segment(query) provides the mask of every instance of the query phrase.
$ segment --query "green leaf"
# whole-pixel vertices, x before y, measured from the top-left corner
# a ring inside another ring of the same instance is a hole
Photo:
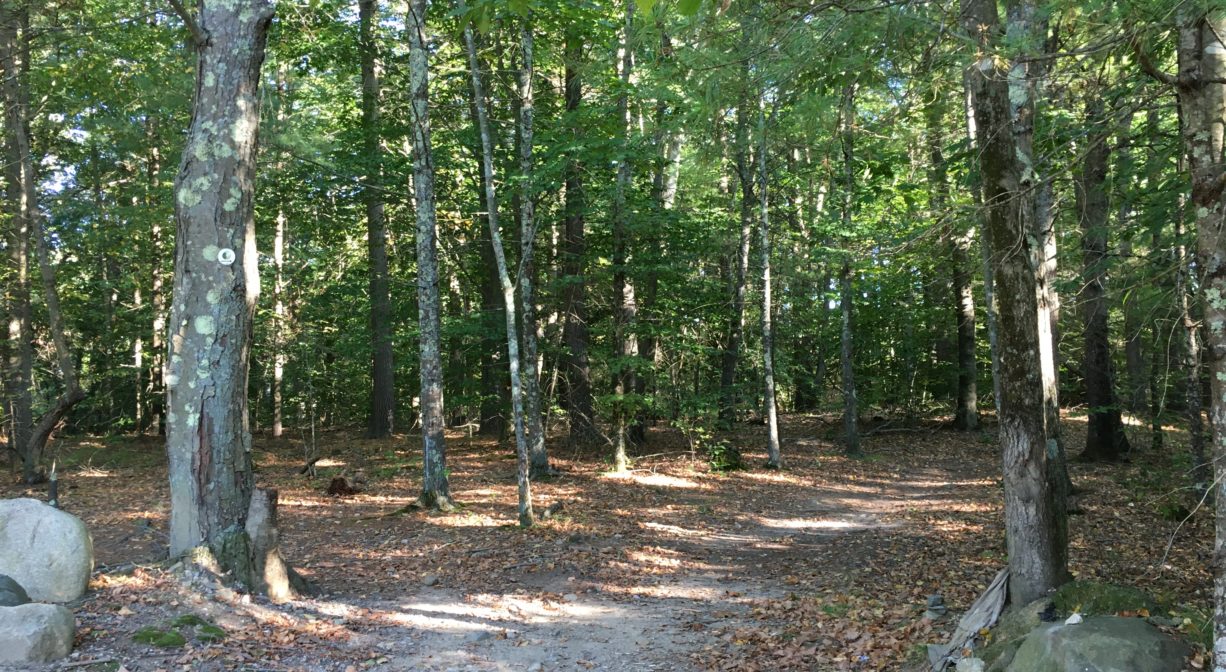
[[[678,11],[685,16],[692,16],[696,14],[701,5],[702,0],[678,0]]]

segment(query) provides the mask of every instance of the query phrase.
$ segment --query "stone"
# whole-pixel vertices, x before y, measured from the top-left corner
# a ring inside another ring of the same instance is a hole
[[[27,593],[19,583],[7,575],[0,574],[0,607],[11,607],[18,606],[29,603],[31,601]]]
[[[473,643],[484,641],[493,637],[493,633],[487,630],[479,630],[468,633],[464,638],[466,642]]]
[[[12,607],[0,607],[0,663],[13,664],[45,663],[65,657],[71,652],[74,638],[75,622],[72,612],[63,606],[31,603]]]
[[[33,499],[0,500],[0,573],[8,575],[21,585],[32,600],[47,602],[69,602],[84,595],[93,567],[94,559],[92,541],[86,526],[79,518]]]
[[[958,659],[955,668],[955,672],[985,672],[985,664],[982,659],[971,657]]]
[[[1187,644],[1162,632],[1141,618],[1103,617],[1088,617],[1079,625],[1045,624],[1029,634],[1018,649],[1005,672],[1168,672],[1180,672],[1191,649]]]
[[[439,577],[435,574],[425,574],[421,580],[422,585],[427,586],[436,586],[439,582]]]

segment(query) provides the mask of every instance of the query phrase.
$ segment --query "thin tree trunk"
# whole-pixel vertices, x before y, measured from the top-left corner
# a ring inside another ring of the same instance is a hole
[[[614,462],[614,471],[625,472],[628,462],[625,445],[631,438],[628,433],[628,423],[632,415],[630,395],[636,388],[636,366],[638,358],[638,344],[635,329],[638,311],[634,285],[629,276],[629,218],[628,199],[631,186],[631,174],[628,149],[632,120],[629,104],[629,90],[633,66],[631,39],[636,8],[633,0],[624,0],[624,18],[622,40],[619,51],[621,90],[616,100],[622,135],[613,199],[613,271],[616,357],[614,369],[616,404],[615,416],[616,432]]]
[[[998,65],[1000,19],[995,0],[962,0],[962,14],[966,32],[979,45],[979,59],[970,70],[986,214],[991,233],[991,250],[1000,310],[1000,441],[1003,453],[1006,533],[1010,573],[1010,600],[1023,605],[1067,581],[1067,523],[1064,498],[1051,467],[1054,452],[1045,407],[1047,390],[1044,379],[1033,374],[1042,367],[1037,278],[1032,267],[1035,243],[1026,204],[1019,196],[1034,184],[1035,175],[1021,156],[1015,137],[1011,101],[1030,96],[1025,82],[1008,81]]]
[[[423,452],[423,482],[419,502],[428,509],[447,510],[453,508],[446,465],[444,422],[444,386],[441,353],[441,304],[437,248],[437,231],[434,188],[434,171],[429,119],[429,54],[426,15],[429,0],[413,0],[409,3],[406,25],[409,41],[411,131],[413,147],[413,182],[417,232],[417,282],[420,371],[420,405]]]
[[[284,209],[284,194],[279,192],[277,214],[275,219],[273,253],[274,287],[274,321],[272,327],[273,367],[272,404],[273,417],[271,430],[273,438],[280,438],[283,433],[283,396],[284,370],[287,359],[285,336],[287,324],[287,314],[285,298],[285,281],[284,276],[285,252],[288,218]],[[284,111],[288,104],[287,95],[286,73],[283,67],[277,74],[276,84],[279,98],[276,115],[277,124],[284,122]],[[285,169],[284,162],[279,159],[276,166],[277,174],[281,175]]]
[[[362,79],[362,113],[363,157],[366,164],[365,187],[363,192],[366,214],[369,267],[370,322],[372,354],[372,382],[371,403],[367,434],[371,438],[386,438],[394,431],[395,400],[391,302],[389,285],[386,222],[380,185],[382,181],[382,159],[379,104],[380,92],[379,74],[376,66],[377,48],[374,32],[378,19],[377,0],[359,0],[359,45]]]
[[[164,366],[165,337],[167,324],[162,263],[163,256],[161,248],[163,244],[162,222],[155,217],[151,228],[150,243],[152,251],[150,305],[153,317],[150,338],[149,377],[148,395],[150,410],[148,431],[156,436],[164,433],[164,407],[165,403]],[[145,201],[146,208],[153,211],[162,195],[160,189],[161,155],[157,145],[156,120],[151,118],[146,125],[146,137],[150,146],[147,162],[147,179]]]
[[[519,511],[519,523],[523,528],[534,524],[529,475],[529,456],[526,434],[520,369],[519,339],[517,332],[515,289],[511,281],[499,228],[496,191],[493,168],[493,146],[486,109],[485,98],[473,27],[465,26],[464,35],[474,95],[474,104],[482,149],[482,173],[484,177],[489,229],[492,247],[495,258],[506,317],[507,346],[511,385],[511,398],[516,438]]]
[[[748,129],[749,121],[748,103],[743,100],[737,112],[735,135],[735,167],[741,186],[740,211],[740,227],[732,292],[732,313],[729,319],[727,339],[722,361],[721,372],[719,415],[720,424],[725,428],[730,428],[735,421],[737,404],[736,375],[744,338],[745,320],[745,309],[751,240],[754,216],[753,211],[756,200],[753,189],[753,170],[749,164]]]
[[[769,225],[767,151],[765,103],[764,98],[759,104],[759,144],[757,154],[758,172],[760,249],[762,268],[762,314],[761,321],[764,377],[764,413],[767,424],[767,441],[768,467],[777,469],[782,467],[774,369],[772,310],[771,246]]]
[[[1086,446],[1080,458],[1087,460],[1120,460],[1129,450],[1114,389],[1108,319],[1108,302],[1105,288],[1108,238],[1108,200],[1106,184],[1110,150],[1105,131],[1091,134],[1081,168],[1075,180],[1077,208],[1082,235],[1083,279],[1080,300],[1083,313],[1084,335],[1084,373],[1087,403],[1089,410]],[[1101,99],[1093,92],[1086,106],[1086,128],[1103,129],[1107,126]]]
[[[524,350],[523,361],[526,426],[531,477],[536,478],[549,475],[550,470],[545,441],[545,430],[541,410],[540,383],[538,371],[538,322],[536,312],[534,284],[535,277],[534,252],[536,234],[533,142],[534,138],[533,115],[534,42],[532,22],[529,16],[521,28],[522,66],[519,73],[519,158],[522,183],[520,198],[521,258],[518,277]]]
[[[853,314],[854,297],[850,250],[844,250],[842,266],[840,274],[841,348],[842,393],[844,404],[843,416],[845,452],[853,456],[861,454],[858,426],[858,402],[854,375]],[[856,84],[848,84],[844,90],[840,136],[843,165],[842,227],[845,232],[852,230],[855,189],[855,181],[853,168],[855,99]]]
[[[993,386],[993,399],[996,415],[999,420],[1001,410],[1000,369],[998,320],[998,308],[995,298],[994,275],[991,263],[991,253],[992,245],[990,228],[986,224],[986,213],[983,195],[983,181],[977,161],[972,161],[970,168],[970,187],[975,213],[972,221],[979,225],[982,274],[984,281],[984,300],[989,339],[990,358]],[[966,125],[969,143],[973,156],[978,150],[977,125],[971,87],[970,73],[964,79],[966,115]]]

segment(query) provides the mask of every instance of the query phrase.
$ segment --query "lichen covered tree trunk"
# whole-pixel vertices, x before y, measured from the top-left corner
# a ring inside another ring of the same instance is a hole
[[[413,0],[409,3],[406,25],[409,41],[411,131],[413,147],[413,179],[417,232],[416,242],[420,372],[420,405],[423,453],[423,477],[420,503],[427,508],[446,510],[452,508],[445,452],[443,378],[441,351],[441,304],[437,247],[437,230],[434,187],[434,171],[429,118],[429,58],[426,16],[428,0]]]
[[[201,1],[197,15],[184,15],[195,37],[198,57],[193,114],[174,191],[177,232],[167,374],[167,443],[171,497],[170,552],[173,557],[206,546],[222,569],[250,587],[259,588],[265,579],[254,572],[263,561],[246,528],[253,489],[247,391],[253,315],[260,290],[253,210],[260,98],[258,88],[273,4],[267,0]]]

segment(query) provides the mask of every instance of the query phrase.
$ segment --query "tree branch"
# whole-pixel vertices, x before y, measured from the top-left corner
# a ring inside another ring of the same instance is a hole
[[[203,47],[207,45],[209,40],[209,35],[197,22],[191,12],[189,12],[180,0],[167,0],[188,28],[197,47]]]
[[[1178,78],[1160,69],[1152,60],[1141,44],[1139,36],[1134,36],[1130,41],[1131,46],[1143,71],[1158,81],[1169,86],[1175,86],[1178,82]]]

